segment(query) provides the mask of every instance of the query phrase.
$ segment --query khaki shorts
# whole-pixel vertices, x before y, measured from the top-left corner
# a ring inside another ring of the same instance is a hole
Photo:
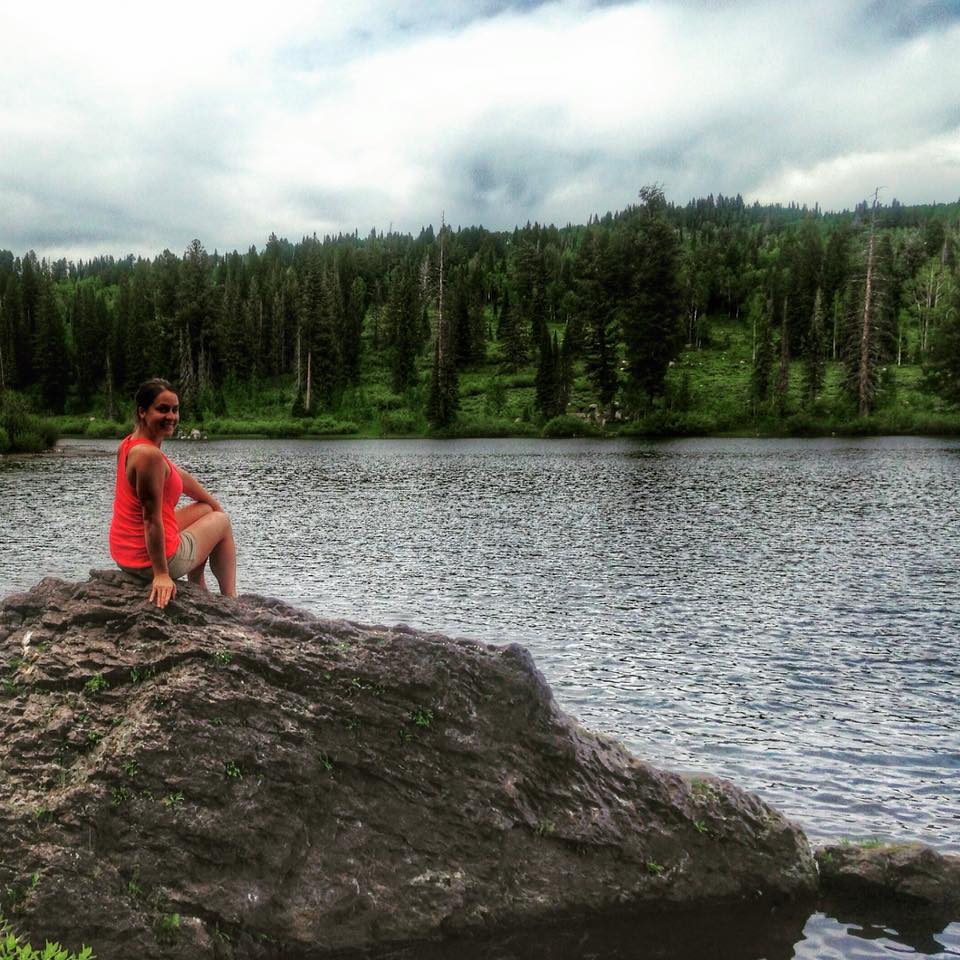
[[[180,543],[174,554],[168,558],[168,571],[171,579],[178,579],[183,577],[196,566],[197,544],[193,534],[183,530],[180,534]],[[153,567],[133,568],[120,565],[120,570],[148,579],[153,579]]]

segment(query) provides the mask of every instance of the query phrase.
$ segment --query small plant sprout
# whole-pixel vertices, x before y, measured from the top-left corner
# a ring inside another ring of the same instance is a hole
[[[225,773],[228,778],[238,779],[242,777],[243,774],[241,766],[236,761],[230,760],[225,763]]]
[[[229,650],[223,649],[219,649],[213,654],[213,658],[216,664],[223,666],[229,665],[233,659],[233,655]]]
[[[663,873],[664,869],[663,865],[653,860],[648,860],[646,863],[646,868],[648,873],[654,876],[659,876]]]
[[[693,821],[693,824],[696,830],[702,834],[708,833],[708,829],[707,825],[705,821],[701,819]]]
[[[331,771],[334,765],[327,753],[321,752],[319,755],[319,759],[322,766],[326,771]]]
[[[118,806],[120,805],[129,799],[130,794],[128,790],[125,786],[120,786],[112,788],[112,803]]]
[[[138,774],[138,765],[136,760],[127,760],[122,765],[122,770],[128,777],[133,778]]]
[[[423,707],[419,707],[411,712],[410,719],[417,726],[423,728],[429,727],[433,721],[434,717],[432,710]]]
[[[98,673],[88,679],[84,685],[84,690],[88,693],[94,695],[109,687],[109,683],[102,675]]]
[[[180,928],[180,915],[177,913],[161,914],[157,919],[154,926],[157,942],[161,944],[170,944],[175,941]]]
[[[163,798],[163,804],[168,807],[175,807],[180,805],[184,799],[184,794],[180,791],[169,794]]]

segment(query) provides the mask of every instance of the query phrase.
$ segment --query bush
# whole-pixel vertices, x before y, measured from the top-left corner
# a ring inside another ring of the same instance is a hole
[[[68,951],[58,943],[54,944],[48,943],[43,951],[37,950],[13,933],[12,928],[0,912],[0,960],[95,960],[95,956],[90,947],[83,947],[79,954]]]
[[[59,417],[54,420],[61,436],[81,436],[85,434],[89,419],[82,416],[69,416],[65,417]]]
[[[83,431],[85,437],[97,439],[103,439],[122,438],[131,432],[131,427],[127,424],[117,422],[108,420],[91,420],[86,425]]]
[[[419,426],[418,419],[414,413],[407,409],[391,411],[382,411],[380,419],[381,432],[387,434],[409,434],[417,432]]]
[[[352,434],[359,432],[359,428],[357,424],[350,421],[340,421],[328,416],[319,416],[309,423],[306,432],[310,435],[334,436]]]
[[[0,454],[6,453],[10,450],[11,446],[10,438],[6,430],[0,425]]]
[[[459,421],[447,427],[431,431],[430,436],[446,439],[500,438],[519,437],[538,437],[538,432],[532,424],[524,423],[517,423],[512,420],[502,419],[479,419],[463,421]]]
[[[56,424],[33,415],[25,398],[11,391],[5,391],[0,396],[0,426],[6,435],[7,452],[19,452],[38,453],[54,445],[59,435]]]
[[[306,433],[309,421],[303,420],[255,420],[213,419],[204,424],[210,435],[229,436],[263,436],[271,438],[292,438],[301,437]]]
[[[620,431],[622,435],[648,437],[673,437],[714,435],[727,426],[708,414],[694,412],[682,413],[678,411],[658,410],[625,427]]]
[[[553,418],[546,423],[542,431],[542,436],[546,438],[571,438],[594,437],[602,436],[602,430],[596,425],[574,415],[564,414]]]
[[[47,449],[47,445],[44,439],[38,430],[28,428],[20,428],[14,431],[11,436],[11,452],[39,453]]]

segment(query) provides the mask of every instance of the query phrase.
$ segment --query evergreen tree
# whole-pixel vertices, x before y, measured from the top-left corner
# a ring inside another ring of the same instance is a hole
[[[812,405],[823,388],[826,374],[826,346],[821,292],[818,288],[815,297],[812,317],[806,334],[803,352],[804,368],[804,392],[807,403]]]
[[[392,385],[395,392],[400,393],[417,382],[416,361],[421,349],[420,305],[416,282],[410,271],[401,266],[396,266],[388,278],[387,299],[385,310],[385,321],[390,358]]]
[[[635,241],[633,273],[634,295],[622,322],[628,372],[632,382],[651,399],[662,394],[667,369],[678,354],[682,344],[682,335],[679,320],[681,301],[679,281],[679,242],[676,232],[665,217],[662,191],[648,192]]]
[[[757,322],[756,341],[751,381],[751,399],[754,415],[766,409],[770,402],[772,388],[775,357],[773,334],[773,326],[771,320],[771,306],[768,301],[767,308],[761,311]]]
[[[65,327],[59,306],[54,295],[52,281],[47,274],[39,277],[34,340],[33,364],[45,408],[56,414],[63,414],[71,367],[67,344]]]
[[[597,228],[587,233],[578,252],[576,264],[577,290],[577,307],[585,332],[585,368],[600,405],[605,411],[610,409],[619,385],[618,327],[614,300],[611,295],[605,254],[606,234]]]
[[[498,328],[498,338],[501,348],[501,356],[506,369],[515,370],[526,363],[529,358],[529,343],[527,327],[515,306],[508,289],[503,292]]]
[[[545,419],[549,420],[557,415],[559,375],[558,365],[559,357],[557,353],[555,340],[552,341],[546,325],[542,325],[540,335],[539,359],[535,381],[535,400],[536,406]]]
[[[924,366],[926,385],[938,393],[951,404],[960,407],[960,283],[952,288],[950,299],[951,309],[946,311],[941,321],[933,330],[930,336],[929,350]]]

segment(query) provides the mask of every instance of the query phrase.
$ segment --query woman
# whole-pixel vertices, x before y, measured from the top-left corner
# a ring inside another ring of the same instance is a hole
[[[179,422],[179,400],[171,385],[163,379],[150,379],[141,385],[136,394],[136,425],[133,433],[122,440],[118,452],[113,518],[110,529],[110,554],[122,570],[152,579],[149,601],[162,608],[176,595],[175,580],[187,574],[189,580],[205,587],[204,570],[207,559],[224,595],[236,596],[236,550],[229,518],[218,503],[188,471],[176,467],[160,450],[163,440],[172,436]],[[182,493],[196,501],[182,508],[176,507]]]

